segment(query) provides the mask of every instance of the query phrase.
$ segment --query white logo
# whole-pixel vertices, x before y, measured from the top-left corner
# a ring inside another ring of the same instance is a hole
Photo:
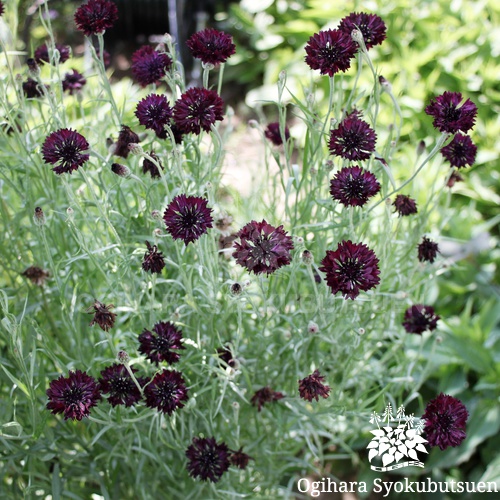
[[[423,462],[419,461],[417,451],[424,453],[428,453],[424,445],[428,441],[420,435],[423,430],[425,422],[421,419],[415,424],[413,414],[406,416],[404,406],[400,406],[397,411],[395,418],[393,412],[390,402],[382,415],[373,412],[369,422],[373,424],[376,422],[378,429],[370,431],[375,437],[371,440],[367,447],[369,451],[368,457],[370,464],[375,457],[380,457],[383,467],[371,465],[371,469],[377,471],[388,471],[410,466],[424,467]],[[399,462],[406,457],[413,460],[403,462]]]

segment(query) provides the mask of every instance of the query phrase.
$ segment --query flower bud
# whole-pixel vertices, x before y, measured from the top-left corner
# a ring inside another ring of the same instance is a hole
[[[301,259],[302,257],[302,262],[307,265],[311,265],[314,261],[314,258],[311,252],[307,249],[305,249],[302,254]]]
[[[117,361],[121,364],[125,364],[129,363],[130,359],[130,358],[127,352],[123,350],[120,350],[117,354]]]
[[[152,218],[155,220],[159,220],[163,217],[162,216],[160,211],[155,209],[151,213]]]
[[[41,207],[35,207],[33,218],[35,225],[41,226],[45,225],[46,221],[45,215]]]
[[[312,334],[315,334],[319,332],[319,327],[316,322],[310,321],[309,320],[308,327],[308,332]]]
[[[111,167],[112,172],[119,176],[124,178],[129,177],[131,173],[129,168],[127,166],[117,163],[113,163]]]
[[[243,288],[240,283],[236,282],[232,284],[230,288],[230,291],[233,296],[237,296],[241,294],[243,290]]]

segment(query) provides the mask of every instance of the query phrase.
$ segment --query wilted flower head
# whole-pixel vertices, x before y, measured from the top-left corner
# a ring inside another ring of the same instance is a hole
[[[437,397],[429,402],[422,417],[426,421],[425,426],[425,436],[431,447],[438,446],[442,451],[450,446],[453,447],[459,446],[466,436],[466,422],[468,418],[468,411],[464,404],[459,400],[451,396],[440,393]]]
[[[151,245],[147,240],[146,242],[147,250],[144,256],[142,264],[142,269],[147,272],[156,273],[161,273],[165,265],[163,254],[160,250],[159,252],[157,245]]]
[[[346,206],[363,206],[369,199],[380,191],[380,185],[374,174],[357,166],[352,167],[345,167],[338,172],[330,182],[330,193],[334,199]]]
[[[316,369],[312,374],[299,381],[299,393],[301,398],[311,402],[313,398],[314,399],[319,400],[319,396],[324,398],[328,398],[330,391],[330,387],[324,384],[325,377],[320,374],[319,370]]]
[[[174,239],[182,239],[187,247],[189,243],[198,239],[212,227],[213,219],[211,215],[212,209],[207,206],[207,200],[200,197],[188,196],[182,194],[175,197],[165,210],[163,217],[168,231]]]
[[[111,312],[111,310],[115,306],[112,304],[106,305],[102,303],[97,300],[95,300],[93,305],[86,311],[91,314],[93,313],[94,317],[89,325],[92,326],[97,323],[102,330],[107,331],[114,326],[116,314]]]
[[[283,144],[283,140],[280,131],[280,126],[278,122],[273,122],[268,124],[265,130],[265,137],[273,143],[274,145],[279,146]],[[288,127],[285,127],[284,134],[285,136],[285,140],[289,140],[290,134]]]
[[[27,278],[34,284],[39,286],[43,286],[46,280],[50,274],[46,271],[37,266],[29,266],[21,275]]]
[[[229,450],[225,442],[217,443],[214,437],[204,438],[194,437],[191,444],[186,451],[186,456],[188,459],[187,469],[191,477],[200,479],[204,481],[209,480],[214,483],[220,479],[223,473],[227,471],[230,465],[229,458]]]
[[[170,322],[166,322],[160,321],[154,325],[152,332],[146,329],[140,334],[138,339],[140,344],[139,352],[152,362],[157,365],[161,362],[166,361],[169,365],[178,362],[180,358],[180,350],[185,348],[182,343],[182,331]]]
[[[143,159],[142,168],[143,175],[149,173],[152,178],[160,178],[161,174],[159,169],[157,165],[163,170],[162,164],[160,160],[153,151],[149,152],[149,157],[154,160],[157,164],[156,164],[148,158],[144,157]]]
[[[459,131],[466,132],[474,126],[477,109],[476,105],[469,99],[463,102],[462,94],[458,92],[450,92],[446,91],[442,95],[435,97],[425,109],[425,113],[434,117],[433,126],[442,132],[455,133]]]
[[[172,62],[169,56],[164,52],[156,51],[151,45],[146,45],[135,51],[132,57],[132,72],[139,84],[143,87],[157,82],[164,77],[171,66]]]
[[[357,111],[353,111],[344,118],[337,128],[330,131],[329,148],[331,154],[353,161],[367,160],[375,149],[375,145],[377,136],[375,132],[366,121],[360,119],[361,114]]]
[[[463,177],[454,170],[451,174],[447,180],[446,185],[448,188],[452,188],[455,184],[457,182],[461,182],[463,181]]]
[[[43,62],[51,63],[50,58],[48,46],[44,43],[35,50],[34,54],[34,58],[37,63],[40,64]],[[70,55],[70,47],[62,44],[56,43],[55,48],[59,53],[59,63],[63,63],[69,59]]]
[[[139,123],[148,129],[154,130],[157,136],[161,138],[166,138],[165,126],[169,124],[172,116],[172,109],[169,105],[166,96],[155,94],[149,94],[137,104],[135,114],[139,121]]]
[[[281,392],[277,392],[271,389],[270,387],[266,386],[255,392],[251,399],[251,405],[257,406],[259,413],[265,403],[277,401],[283,398],[285,396]]]
[[[43,91],[41,87],[36,80],[31,78],[27,78],[27,80],[22,83],[22,87],[24,95],[28,98],[35,98],[43,96]]]
[[[331,77],[339,71],[345,72],[350,67],[351,61],[357,50],[357,45],[352,39],[350,33],[346,34],[339,30],[327,30],[314,34],[309,40],[305,48],[306,54],[305,61],[312,70],[320,70],[321,75],[328,75]]]
[[[449,144],[441,149],[441,153],[445,159],[449,161],[452,167],[460,168],[473,165],[476,159],[477,147],[469,137],[458,132]]]
[[[380,17],[374,14],[360,13],[352,13],[341,20],[338,29],[344,33],[350,36],[353,30],[358,29],[360,30],[363,36],[364,42],[367,49],[380,44],[386,39],[386,25]]]
[[[416,202],[415,200],[406,195],[398,194],[393,203],[396,212],[398,212],[399,216],[407,216],[418,213]]]
[[[77,70],[73,69],[71,73],[66,73],[62,82],[63,91],[68,91],[71,96],[73,93],[81,90],[86,83],[86,79]]]
[[[118,8],[114,2],[107,0],[88,0],[87,4],[82,4],[76,11],[74,17],[75,23],[78,30],[83,32],[86,36],[90,36],[93,34],[99,34],[112,27],[118,18]]]
[[[132,379],[127,369],[124,364],[115,363],[101,371],[101,376],[98,380],[99,384],[99,390],[104,394],[109,394],[108,401],[113,407],[119,405],[124,405],[128,407],[132,406],[141,400],[142,396],[140,390]],[[140,377],[138,381],[141,386],[146,385],[146,379]],[[134,374],[138,371],[134,368],[130,368]]]
[[[438,244],[434,242],[428,238],[424,236],[421,243],[418,246],[418,258],[420,262],[427,261],[433,263],[437,254],[439,251]]]
[[[131,128],[125,125],[122,125],[119,134],[117,142],[114,145],[114,154],[123,158],[127,158],[130,152],[130,145],[139,143],[140,141],[139,137],[136,133],[131,130]]]
[[[210,28],[208,28],[193,34],[187,41],[186,44],[190,50],[194,58],[200,59],[205,64],[210,64],[217,65],[226,61],[229,57],[235,53],[235,46],[232,41],[232,37],[226,33]]]
[[[63,128],[52,133],[46,138],[42,147],[42,155],[45,163],[56,165],[52,170],[57,174],[67,173],[71,173],[83,165],[89,158],[89,154],[85,153],[90,147],[86,139],[80,134],[74,130]]]
[[[223,112],[224,102],[215,91],[203,88],[194,87],[187,90],[175,103],[173,114],[174,120],[179,130],[183,133],[192,133],[199,135],[202,129],[208,133],[213,125],[217,121],[223,121]]]
[[[92,407],[96,406],[101,397],[97,384],[94,378],[90,376],[85,372],[77,370],[74,372],[70,372],[68,377],[66,378],[61,375],[58,379],[52,381],[46,392],[49,400],[46,406],[53,414],[57,414],[64,413],[64,419],[81,420],[89,415]]]
[[[247,453],[242,452],[242,447],[240,447],[239,450],[235,451],[231,451],[230,461],[232,465],[233,465],[243,470],[247,467],[250,460],[253,460],[253,458],[246,454]]]
[[[146,406],[150,408],[154,408],[170,416],[177,408],[182,408],[186,404],[183,402],[188,400],[188,391],[181,373],[175,370],[171,371],[165,370],[156,374],[149,384],[145,386],[144,393],[146,401]]]
[[[294,247],[292,238],[287,234],[282,225],[276,228],[263,220],[261,222],[251,221],[240,230],[237,234],[238,240],[235,241],[233,246],[235,250],[232,255],[236,258],[236,262],[250,271],[256,274],[265,273],[269,275],[281,267],[290,264],[291,260],[290,252]]]
[[[374,252],[366,245],[362,243],[353,243],[349,240],[340,242],[336,251],[327,250],[325,258],[321,261],[322,266],[318,269],[326,274],[326,281],[331,290],[334,295],[340,291],[343,295],[345,299],[349,298],[354,299],[359,295],[359,291],[367,291],[376,286],[380,283],[379,273],[380,274],[378,265],[379,261]]]
[[[405,311],[403,325],[405,329],[408,333],[421,334],[426,330],[433,331],[437,326],[437,322],[440,318],[435,312],[433,307],[425,305],[418,304],[410,307]]]

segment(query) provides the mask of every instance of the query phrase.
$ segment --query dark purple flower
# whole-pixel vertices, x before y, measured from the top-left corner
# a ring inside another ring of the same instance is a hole
[[[281,136],[280,130],[280,126],[278,122],[272,122],[274,123],[269,123],[265,131],[265,137],[271,141],[274,145],[279,146],[283,144],[283,140]],[[289,139],[290,135],[288,127],[285,127],[284,133],[286,142]]]
[[[348,35],[339,30],[326,30],[315,34],[310,38],[305,48],[306,53],[305,62],[314,70],[319,70],[322,75],[328,74],[331,77],[339,71],[345,72],[350,66],[351,60],[354,56],[357,50],[357,46],[351,37],[350,32]]]
[[[229,458],[229,449],[225,443],[217,443],[214,437],[204,438],[193,437],[192,444],[186,449],[186,456],[189,460],[187,467],[189,473],[191,477],[200,479],[204,481],[209,480],[214,483],[220,479],[223,473],[227,471],[230,465]]]
[[[386,39],[386,25],[380,17],[374,14],[360,13],[352,13],[341,20],[338,29],[347,35],[351,36],[352,31],[356,29],[360,30],[363,36],[365,45],[367,49],[380,44]]]
[[[281,392],[277,392],[271,389],[270,387],[266,386],[255,392],[251,399],[251,404],[258,407],[258,411],[260,412],[262,408],[265,403],[274,402],[284,398],[284,396]]]
[[[142,396],[140,390],[132,379],[125,365],[116,363],[101,371],[101,376],[98,380],[99,384],[99,390],[104,394],[109,394],[108,401],[113,407],[119,405],[124,405],[128,407],[132,406],[141,400]],[[139,377],[138,381],[141,386],[145,385],[147,380]],[[137,370],[132,367],[131,369],[134,374]]]
[[[212,225],[213,219],[211,215],[212,209],[207,206],[207,200],[200,197],[188,196],[182,194],[175,197],[165,210],[163,217],[165,223],[168,231],[174,239],[182,239],[186,246],[201,237],[208,229],[213,227]]]
[[[122,164],[116,163],[112,163],[111,168],[112,172],[121,177],[127,178],[125,177],[127,177],[131,174],[130,169],[126,166]]]
[[[130,145],[139,143],[140,141],[139,137],[136,133],[131,130],[131,128],[125,125],[122,125],[119,134],[117,142],[114,145],[114,155],[122,157],[127,158],[130,151]]]
[[[324,384],[325,377],[320,374],[319,370],[316,369],[312,374],[299,381],[299,393],[301,398],[310,402],[315,398],[317,402],[320,396],[326,399],[329,395],[330,391],[330,387]]]
[[[135,51],[132,57],[132,72],[139,84],[143,87],[157,82],[165,76],[167,71],[170,69],[172,62],[169,56],[164,52],[158,52],[151,45],[146,45]]]
[[[146,406],[150,408],[155,408],[164,413],[170,415],[178,408],[184,407],[183,401],[188,401],[188,396],[187,394],[188,390],[181,372],[165,370],[156,374],[149,384],[145,386],[144,393],[146,401]]]
[[[50,275],[48,272],[37,266],[29,266],[21,275],[27,278],[34,284],[39,286],[43,286],[46,280]]]
[[[466,407],[461,401],[451,396],[440,393],[437,397],[428,403],[422,418],[426,420],[425,427],[425,436],[431,447],[438,446],[442,451],[450,446],[453,447],[459,446],[466,436],[466,422],[469,415]]]
[[[180,358],[179,350],[185,349],[182,343],[182,334],[181,330],[177,329],[175,325],[169,322],[164,322],[160,321],[154,325],[152,332],[146,329],[140,334],[138,339],[140,344],[139,352],[152,362],[157,365],[161,362],[166,361],[169,365],[178,362]]]
[[[71,174],[84,164],[89,158],[89,154],[85,153],[90,147],[86,139],[80,134],[74,130],[63,128],[52,133],[46,138],[42,147],[42,155],[45,163],[56,165],[52,170],[58,174],[67,173]]]
[[[143,158],[142,169],[143,174],[149,173],[152,178],[160,178],[161,174],[159,169],[157,163],[163,171],[163,167],[161,162],[154,152],[150,151],[149,155],[157,164],[145,157]]]
[[[407,216],[418,213],[416,202],[415,200],[406,195],[398,194],[393,203],[396,212],[398,212],[399,216]]]
[[[425,109],[425,113],[434,117],[433,126],[442,132],[455,133],[458,131],[466,132],[474,126],[477,109],[476,105],[469,99],[463,102],[462,94],[458,92],[453,92],[446,91],[442,95],[435,97]]]
[[[64,413],[64,419],[82,420],[85,417],[89,416],[91,407],[96,406],[101,397],[97,384],[94,378],[90,376],[85,372],[78,370],[74,372],[69,372],[69,376],[66,378],[61,375],[58,379],[52,381],[46,392],[49,400],[46,406],[53,414],[57,414]]]
[[[116,314],[110,311],[114,308],[113,304],[106,305],[102,303],[97,300],[95,300],[93,305],[86,310],[90,314],[94,314],[94,317],[91,322],[90,327],[97,323],[102,330],[107,331],[114,326]]]
[[[0,18],[3,15],[4,11],[4,5],[2,1],[0,1]]]
[[[437,254],[439,251],[438,244],[434,242],[428,238],[424,236],[421,243],[417,246],[418,250],[418,258],[420,262],[427,261],[433,263]]]
[[[230,460],[231,464],[243,470],[247,467],[250,460],[253,460],[253,458],[246,454],[247,453],[242,452],[242,447],[240,447],[239,450],[235,451],[231,451]]]
[[[74,17],[75,23],[78,30],[83,32],[86,36],[90,36],[93,34],[99,34],[112,27],[118,18],[118,8],[114,2],[107,0],[88,0],[87,4],[82,4],[76,11]]]
[[[469,137],[458,132],[449,144],[441,149],[442,156],[449,161],[452,167],[462,168],[474,164],[476,157],[477,147]]]
[[[66,73],[62,82],[63,91],[68,91],[70,95],[81,90],[86,83],[86,79],[76,70],[72,68],[72,73]]]
[[[169,105],[166,96],[155,94],[150,94],[140,101],[137,105],[135,113],[141,125],[154,131],[158,137],[164,138],[166,137],[165,126],[169,124],[172,116],[172,109]]]
[[[187,40],[186,44],[190,50],[194,58],[200,59],[205,64],[217,65],[226,61],[229,57],[235,53],[235,46],[232,41],[232,37],[225,33],[211,28],[207,28],[194,34]]]
[[[353,243],[349,240],[340,242],[336,251],[332,251],[328,250],[325,256],[321,262],[322,265],[319,270],[326,273],[326,281],[331,290],[334,295],[340,291],[345,298],[355,299],[359,294],[359,290],[367,291],[376,286],[380,283],[379,273],[380,274],[378,265],[379,261],[374,252],[366,245],[362,243]]]
[[[37,63],[40,64],[43,62],[51,63],[50,59],[49,50],[46,43],[37,48],[34,53],[34,58]],[[59,53],[59,63],[61,64],[68,60],[70,56],[70,47],[62,44],[56,43],[55,48]]]
[[[329,148],[331,154],[353,161],[367,160],[375,149],[375,145],[377,136],[374,130],[364,120],[360,119],[361,114],[357,111],[353,111],[344,118],[337,128],[330,131]]]
[[[463,181],[463,177],[455,171],[453,171],[450,176],[447,180],[446,185],[447,187],[452,188],[455,184],[457,182],[461,182]]]
[[[142,264],[142,269],[147,272],[156,273],[160,274],[165,266],[164,257],[162,252],[158,250],[157,245],[151,245],[147,240],[146,242],[147,250],[144,256]]]
[[[440,318],[435,312],[433,307],[419,304],[410,307],[405,311],[403,325],[407,333],[421,334],[427,330],[431,331],[437,328],[437,322]]]
[[[42,89],[39,83],[35,80],[31,78],[27,78],[27,81],[22,83],[23,93],[28,98],[35,98],[42,97],[44,94]]]
[[[265,273],[269,275],[281,267],[290,264],[291,260],[290,252],[294,247],[292,239],[283,228],[282,225],[276,228],[262,220],[262,222],[251,221],[242,228],[237,234],[240,241],[235,241],[233,246],[235,250],[232,255],[236,258],[236,262],[250,271],[256,274]]]
[[[173,116],[176,125],[182,133],[192,133],[199,135],[202,129],[207,132],[209,132],[213,124],[217,121],[223,120],[223,111],[224,103],[216,91],[203,88],[194,87],[187,90],[176,102],[174,106]]]
[[[220,360],[224,362],[228,367],[234,368],[236,365],[236,359],[235,359],[231,350],[228,346],[223,346],[225,347],[218,348],[217,351],[218,356]]]
[[[352,167],[345,167],[337,173],[330,183],[330,193],[334,199],[346,206],[363,206],[369,199],[380,191],[380,185],[374,174],[371,173],[358,166]]]

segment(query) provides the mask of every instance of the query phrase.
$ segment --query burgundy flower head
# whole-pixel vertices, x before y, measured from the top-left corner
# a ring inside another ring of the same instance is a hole
[[[324,384],[325,377],[320,374],[319,370],[316,369],[312,374],[299,381],[299,393],[301,398],[310,402],[315,398],[317,402],[320,396],[326,399],[329,395],[330,391],[330,387]]]
[[[149,360],[157,365],[161,362],[166,361],[169,365],[179,361],[180,357],[179,351],[185,348],[182,343],[182,334],[181,330],[177,329],[175,325],[169,322],[164,322],[160,321],[154,325],[152,332],[146,329],[140,334],[138,339],[140,344],[139,352],[145,355]]]
[[[428,403],[422,418],[426,420],[425,427],[425,436],[431,447],[438,446],[442,451],[450,446],[455,447],[459,446],[466,437],[466,422],[468,418],[468,411],[464,404],[459,400],[451,396],[440,393],[437,397]]]
[[[253,460],[253,458],[246,454],[247,453],[242,452],[242,447],[240,447],[239,450],[235,451],[231,451],[230,461],[232,465],[233,465],[243,470],[247,467],[250,460]]]
[[[314,70],[320,70],[320,74],[332,76],[340,71],[344,72],[350,67],[351,61],[357,50],[357,45],[353,40],[350,33],[346,34],[339,30],[326,30],[315,34],[310,38],[305,48],[306,53],[305,62]]]
[[[114,308],[113,304],[106,305],[96,300],[95,300],[93,305],[87,309],[87,313],[94,314],[94,316],[89,326],[93,326],[94,324],[98,324],[103,331],[107,331],[115,325],[116,314],[110,311]]]
[[[166,75],[166,72],[170,69],[172,62],[171,58],[164,52],[158,52],[151,45],[146,45],[135,51],[132,57],[132,72],[139,84],[143,87],[157,82]]]
[[[235,241],[233,246],[235,250],[232,255],[236,258],[236,262],[255,274],[265,273],[269,275],[281,267],[290,264],[291,260],[290,252],[294,247],[292,239],[283,228],[282,225],[276,228],[262,220],[261,222],[251,221],[240,230],[237,234],[238,240]]]
[[[435,312],[433,307],[425,305],[418,304],[410,307],[405,311],[403,325],[405,329],[408,333],[421,334],[427,330],[431,331],[437,328],[437,322],[440,318]]]
[[[98,380],[99,384],[99,390],[104,394],[109,394],[108,401],[114,407],[118,405],[124,405],[127,407],[133,406],[141,400],[142,396],[140,391],[132,379],[125,365],[116,363],[101,371],[101,376]],[[139,378],[138,381],[142,387],[148,382],[145,378]],[[132,367],[131,369],[134,374],[138,371]]]
[[[446,185],[448,188],[452,188],[455,184],[457,182],[461,182],[463,181],[463,177],[455,171],[453,171],[450,176],[447,180]]]
[[[149,159],[145,157],[143,158],[142,169],[143,174],[149,173],[152,178],[160,178],[161,174],[159,168],[154,162]],[[163,167],[161,162],[154,152],[150,151],[149,155],[152,159],[156,161],[156,162],[163,171]]]
[[[131,130],[131,128],[123,124],[119,133],[118,139],[114,146],[114,154],[123,158],[127,158],[130,151],[129,145],[136,144],[140,142],[139,136]]]
[[[353,111],[345,117],[336,129],[330,130],[329,149],[331,154],[353,161],[367,160],[375,149],[375,145],[377,136],[375,132],[366,121],[360,119],[361,114],[357,111]]]
[[[337,173],[330,183],[330,193],[334,199],[346,206],[362,206],[367,202],[369,198],[377,194],[380,190],[380,185],[374,174],[371,173],[358,166],[352,167],[345,167]]]
[[[89,154],[85,153],[90,147],[86,139],[80,134],[72,129],[60,129],[52,133],[46,138],[42,147],[42,155],[45,163],[56,165],[52,170],[57,174],[67,173],[71,174],[84,164],[89,158]]]
[[[268,124],[266,129],[264,133],[266,138],[271,141],[274,145],[279,146],[283,144],[283,140],[281,136],[280,130],[280,126],[278,122],[273,122]],[[285,127],[284,133],[286,142],[290,138],[290,133],[288,127]]]
[[[175,103],[173,115],[175,123],[182,133],[191,133],[199,135],[202,129],[208,133],[213,125],[216,121],[223,121],[223,112],[224,102],[215,91],[203,88],[194,87],[187,90]]]
[[[469,99],[463,102],[462,94],[458,92],[453,92],[446,91],[442,95],[435,97],[425,109],[425,113],[434,117],[433,126],[442,132],[455,133],[459,131],[466,132],[474,126],[477,113],[477,106]]]
[[[265,403],[274,402],[284,398],[284,396],[281,392],[277,392],[271,389],[270,387],[266,386],[255,392],[255,393],[251,399],[251,403],[253,406],[257,406],[259,412],[260,412]]]
[[[363,36],[365,45],[367,49],[380,44],[386,39],[386,25],[380,17],[374,14],[360,13],[352,13],[342,19],[339,25],[339,30],[350,36],[353,30],[358,29],[360,30]]]
[[[182,239],[186,246],[190,243],[200,238],[208,229],[213,227],[212,225],[213,219],[211,215],[212,209],[207,206],[207,200],[200,197],[188,196],[182,194],[175,197],[165,210],[163,217],[165,223],[168,231],[174,239]]]
[[[379,261],[374,252],[366,245],[362,243],[353,243],[349,240],[340,242],[336,251],[332,251],[328,250],[325,256],[321,262],[322,265],[319,270],[326,273],[326,281],[331,290],[334,295],[340,291],[343,295],[345,299],[354,299],[359,295],[359,291],[367,291],[377,286],[380,282],[378,265]]]
[[[75,23],[78,30],[83,32],[86,36],[90,36],[93,34],[99,34],[112,27],[118,18],[118,8],[114,2],[107,0],[88,0],[87,4],[82,4],[76,11],[74,17]]]
[[[44,96],[43,91],[37,81],[31,78],[27,78],[25,82],[22,83],[22,87],[24,95],[28,98],[38,98]],[[47,86],[44,87],[48,88]]]
[[[228,469],[230,465],[229,458],[229,450],[225,442],[217,443],[214,437],[204,438],[194,437],[192,443],[186,450],[186,456],[188,459],[187,469],[191,477],[198,478],[203,481],[209,480],[214,483],[218,481],[221,477]]]
[[[420,262],[427,261],[433,263],[437,254],[439,251],[438,244],[434,242],[428,238],[424,236],[421,243],[418,246],[418,258]]]
[[[86,83],[86,79],[77,70],[73,69],[71,73],[66,73],[62,82],[63,91],[67,91],[71,96],[75,92],[81,91],[81,90]]]
[[[449,161],[452,167],[460,168],[473,165],[476,159],[477,147],[469,137],[458,132],[449,144],[441,149],[442,156]]]
[[[406,195],[398,194],[393,203],[396,212],[398,212],[399,216],[407,216],[418,213],[417,205],[415,200]]]
[[[29,266],[21,275],[27,278],[34,284],[39,286],[43,286],[46,280],[50,275],[48,272],[37,266]]]
[[[34,54],[34,58],[37,63],[40,64],[43,62],[50,63],[50,58],[48,46],[44,43],[35,50]],[[62,44],[56,43],[55,48],[59,53],[59,63],[61,64],[68,60],[70,56],[70,47]]]
[[[119,176],[124,178],[129,177],[131,173],[129,168],[126,166],[122,164],[116,163],[112,163],[111,167],[111,171],[115,174]]]
[[[164,257],[162,252],[158,250],[157,245],[151,245],[147,240],[146,242],[147,250],[144,256],[142,264],[142,269],[147,272],[155,273],[160,274],[165,266]]]
[[[210,28],[208,28],[193,34],[187,41],[186,44],[190,50],[194,58],[200,59],[205,64],[210,64],[217,65],[226,61],[229,57],[235,53],[235,46],[232,41],[232,37],[226,33]]]
[[[182,408],[186,404],[183,402],[188,400],[188,391],[181,373],[175,370],[171,371],[165,370],[156,374],[149,384],[144,387],[144,394],[146,401],[146,406],[150,408],[155,408],[159,411],[170,416],[177,408]]]
[[[231,349],[227,346],[223,346],[223,347],[217,349],[217,353],[220,360],[222,361],[230,367],[233,368],[236,366],[236,360],[233,356]],[[221,367],[226,365],[223,365],[221,362]]]
[[[161,138],[166,138],[165,126],[169,124],[172,116],[172,109],[169,105],[166,96],[155,94],[149,94],[137,104],[135,114],[139,121],[139,123],[148,129],[155,131],[156,135]]]
[[[2,16],[4,12],[4,5],[2,1],[0,1],[0,16]]]
[[[85,372],[78,370],[74,372],[70,372],[68,377],[66,378],[61,375],[58,379],[52,381],[46,392],[49,400],[46,406],[53,414],[57,414],[64,413],[64,419],[82,420],[85,417],[89,416],[91,407],[96,406],[101,397],[97,384],[94,378],[90,376]]]

